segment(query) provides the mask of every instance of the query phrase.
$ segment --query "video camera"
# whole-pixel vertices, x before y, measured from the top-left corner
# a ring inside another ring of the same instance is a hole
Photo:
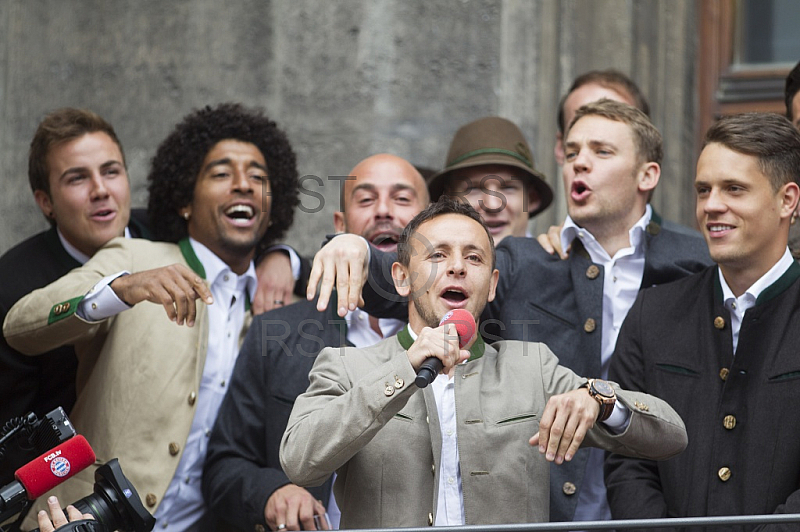
[[[0,527],[0,532],[18,531],[22,522],[36,498],[95,462],[94,453],[86,440],[77,434],[63,410],[59,407],[39,421],[33,412],[22,418],[15,418],[5,424],[0,432],[0,464],[4,465],[6,450],[10,454],[35,451],[41,455],[16,470],[15,480],[0,488],[0,524],[18,514],[18,519],[6,528]],[[117,530],[121,532],[150,532],[155,524],[155,519],[144,507],[134,487],[124,475],[116,457],[98,468],[95,472],[94,492],[72,504],[82,513],[89,513],[96,519],[75,521],[58,528],[59,532],[75,531],[102,532]],[[15,442],[17,447],[8,445]]]

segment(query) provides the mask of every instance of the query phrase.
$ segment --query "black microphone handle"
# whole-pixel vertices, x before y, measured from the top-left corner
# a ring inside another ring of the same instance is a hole
[[[417,376],[415,379],[416,386],[420,388],[425,388],[432,382],[443,369],[443,364],[441,360],[435,357],[428,357],[421,365],[417,372]]]

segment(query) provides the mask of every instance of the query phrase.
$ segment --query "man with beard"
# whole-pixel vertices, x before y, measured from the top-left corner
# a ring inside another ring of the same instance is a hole
[[[457,308],[478,318],[487,302],[493,300],[498,279],[492,236],[478,213],[468,205],[445,195],[412,220],[401,235],[392,274],[398,293],[409,298],[408,325],[395,336],[368,348],[325,348],[310,373],[310,387],[296,400],[280,449],[281,462],[289,478],[301,485],[319,485],[335,470],[338,475],[334,488],[345,528],[403,527],[433,525],[470,525],[548,521],[548,461],[569,461],[582,443],[628,454],[663,459],[681,451],[686,443],[681,421],[666,403],[648,395],[627,393],[604,381],[583,379],[561,365],[544,344],[517,342],[486,344],[478,334],[464,340],[461,350],[455,324],[438,325],[445,314]],[[413,384],[420,365],[431,356],[443,362],[443,372],[423,391]]]
[[[365,347],[393,335],[404,325],[404,321],[393,319],[376,319],[358,308],[340,319],[333,304],[323,311],[316,310],[316,302],[305,301],[257,316],[243,344],[230,385],[211,436],[203,479],[204,494],[209,508],[244,532],[268,526],[272,529],[315,530],[314,515],[324,515],[327,507],[331,527],[338,528],[338,509],[331,495],[332,480],[328,480],[319,488],[307,490],[292,484],[279,465],[278,450],[294,401],[308,387],[308,375],[319,351],[324,347],[354,346]],[[394,251],[403,228],[429,202],[425,181],[409,162],[390,154],[379,154],[367,158],[356,165],[342,188],[341,211],[333,213],[336,232],[345,231],[360,235],[381,251]]]
[[[117,238],[98,251],[85,265],[20,300],[9,312],[3,329],[9,344],[25,354],[37,354],[65,344],[74,344],[78,360],[77,400],[71,416],[76,428],[91,442],[99,465],[118,456],[127,476],[158,521],[160,530],[197,530],[205,512],[200,481],[208,437],[231,376],[241,338],[251,322],[250,305],[257,286],[253,258],[258,247],[282,236],[292,223],[299,189],[294,154],[284,133],[260,111],[233,104],[211,106],[190,113],[159,146],[149,173],[149,214],[154,236],[164,242]],[[92,491],[94,466],[54,490],[61,501],[72,502]]]

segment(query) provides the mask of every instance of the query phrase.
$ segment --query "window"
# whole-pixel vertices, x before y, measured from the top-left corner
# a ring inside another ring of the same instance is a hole
[[[767,111],[785,113],[783,94],[786,75],[800,58],[800,33],[796,27],[800,16],[800,4],[794,0],[702,0],[699,9],[699,40],[698,83],[699,107],[697,130],[697,144],[698,150],[705,132],[718,116],[751,111]]]

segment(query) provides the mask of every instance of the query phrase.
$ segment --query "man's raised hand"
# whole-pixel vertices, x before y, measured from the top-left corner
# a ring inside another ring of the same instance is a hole
[[[359,305],[364,303],[360,294],[367,279],[368,269],[368,245],[362,237],[350,234],[343,234],[334,238],[328,243],[315,255],[307,289],[307,300],[313,300],[319,282],[319,296],[317,307],[318,311],[323,311],[327,308],[334,286],[338,292],[337,312],[340,317],[344,317],[349,310],[354,310]]]
[[[214,302],[209,288],[201,277],[182,264],[173,264],[164,267],[121,276],[115,279],[110,286],[122,301],[132,306],[144,301],[148,301],[163,305],[170,319],[180,325],[187,324],[190,328],[194,325],[197,313],[195,300],[200,299],[205,303],[210,305]]]

